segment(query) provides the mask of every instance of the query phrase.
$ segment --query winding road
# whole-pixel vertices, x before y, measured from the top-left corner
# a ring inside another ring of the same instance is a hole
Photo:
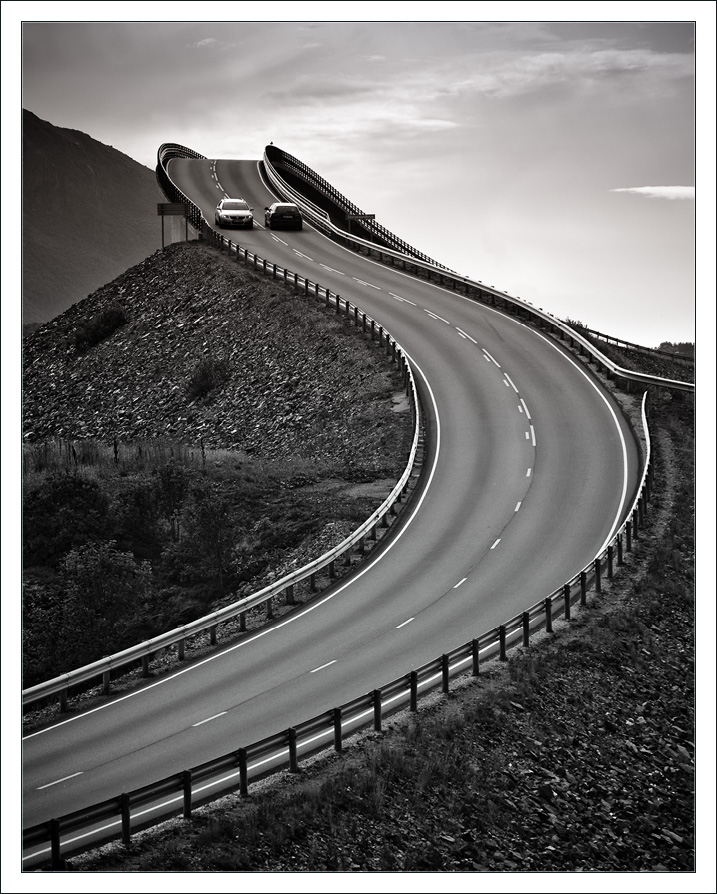
[[[346,297],[388,329],[410,357],[429,427],[425,490],[401,515],[396,533],[352,575],[289,616],[200,661],[25,737],[23,744],[24,827],[101,801],[264,737],[371,690],[510,618],[562,585],[595,557],[624,519],[637,483],[639,460],[633,436],[614,402],[587,369],[550,337],[505,314],[342,248],[306,224],[301,232],[267,231],[263,226],[263,208],[275,199],[255,161],[174,159],[169,175],[213,223],[216,203],[224,196],[245,198],[255,210],[255,229],[229,234],[243,246]]]

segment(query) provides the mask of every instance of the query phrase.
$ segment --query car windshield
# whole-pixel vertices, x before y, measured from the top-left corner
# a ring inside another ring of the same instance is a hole
[[[236,211],[247,211],[249,210],[248,206],[246,202],[242,200],[236,200],[224,202],[222,206],[223,210]]]

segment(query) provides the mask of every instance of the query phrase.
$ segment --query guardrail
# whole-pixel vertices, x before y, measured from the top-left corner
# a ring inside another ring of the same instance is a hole
[[[630,391],[635,384],[694,393],[694,384],[641,373],[621,367],[604,355],[587,339],[565,323],[534,307],[530,303],[467,277],[463,277],[437,264],[406,246],[409,252],[403,253],[365,240],[341,230],[331,222],[327,213],[305,198],[283,179],[272,161],[278,154],[293,159],[277,147],[269,146],[265,150],[263,161],[265,171],[272,186],[283,199],[298,203],[311,223],[335,240],[358,252],[365,254],[391,266],[400,266],[406,271],[429,280],[469,298],[516,316],[531,324],[568,343],[590,362],[594,362],[616,385]],[[327,182],[294,159],[305,173],[307,181],[316,189]],[[323,191],[328,199],[335,201],[336,191],[328,183]]]
[[[657,357],[664,357],[674,362],[681,363],[694,367],[695,361],[695,357],[661,349],[650,348],[615,337],[604,333],[580,326],[580,331],[585,334],[593,338],[604,342],[609,345],[614,345],[617,347],[624,348],[650,356]]]
[[[292,174],[326,197],[344,215],[355,215],[364,216],[364,212],[343,195],[316,172],[292,155],[271,144],[265,148],[264,157],[265,168],[275,186],[277,180],[294,195],[299,197],[303,203],[307,203],[320,212],[319,217],[328,218],[327,214],[299,192],[293,190],[279,174],[277,169],[283,169]],[[359,225],[387,247],[395,249],[402,254],[417,258],[435,267],[448,270],[448,268],[408,244],[374,220],[362,220]]]
[[[387,527],[407,491],[416,462],[422,430],[422,417],[418,392],[411,367],[402,348],[385,328],[358,307],[327,288],[264,259],[219,234],[203,221],[203,236],[212,246],[235,254],[237,262],[242,261],[254,270],[282,281],[307,296],[315,298],[349,320],[384,351],[387,361],[398,366],[406,393],[411,403],[413,422],[413,438],[406,465],[397,483],[377,510],[351,534],[335,547],[320,557],[255,593],[203,617],[85,666],[60,675],[23,691],[23,708],[59,693],[61,711],[66,711],[69,688],[101,678],[104,694],[109,694],[111,671],[142,663],[143,676],[148,676],[150,656],[173,645],[178,645],[179,659],[183,661],[186,640],[209,630],[211,645],[216,644],[217,630],[220,624],[239,618],[241,632],[245,630],[247,611],[264,605],[268,621],[273,617],[272,600],[283,594],[288,605],[294,604],[294,586],[308,579],[312,592],[316,592],[316,574],[327,567],[330,581],[336,576],[336,561],[355,550],[364,554],[367,539],[376,540],[378,526]]]
[[[648,393],[643,394],[642,421],[645,437],[645,464],[636,497],[625,522],[604,550],[564,585],[511,619],[389,682],[310,719],[258,741],[231,750],[194,767],[175,773],[161,780],[23,830],[24,859],[36,865],[49,861],[53,869],[63,869],[67,855],[119,837],[129,847],[132,833],[180,813],[190,819],[193,808],[225,791],[236,790],[247,797],[250,783],[280,771],[298,772],[300,758],[332,747],[340,754],[346,736],[369,725],[381,732],[383,717],[404,708],[416,713],[420,697],[439,687],[448,694],[451,679],[466,673],[479,676],[481,663],[491,657],[507,661],[509,649],[517,645],[528,648],[533,634],[541,628],[552,634],[554,619],[571,619],[573,605],[587,606],[587,591],[601,592],[603,579],[611,580],[642,532],[652,492],[653,468],[650,435],[647,417]]]
[[[82,847],[76,842],[97,822],[103,829],[92,840],[109,840],[119,836],[128,845],[133,830],[181,811],[188,818],[210,779],[221,773],[223,789],[237,788],[246,795],[249,782],[288,766],[292,772],[297,770],[299,757],[332,746],[340,752],[345,734],[371,723],[380,731],[383,716],[406,705],[415,712],[419,695],[440,685],[448,693],[450,678],[469,669],[477,676],[483,652],[506,660],[508,648],[518,643],[528,647],[533,631],[544,628],[551,633],[554,618],[561,614],[569,620],[573,604],[586,605],[588,588],[601,592],[603,575],[611,579],[643,527],[652,490],[653,468],[647,413],[649,394],[645,392],[642,403],[642,422],[645,435],[645,463],[637,494],[625,521],[605,549],[580,572],[548,596],[492,630],[373,691],[285,731],[139,789],[23,830],[23,850],[40,847],[50,851],[52,868],[62,868],[65,854]],[[248,609],[251,599],[257,605],[285,589],[288,600],[293,577],[312,567],[307,566],[257,594],[198,621],[75,672],[87,680],[102,673],[107,686],[113,659],[129,663],[171,643],[183,643],[187,636],[209,628],[214,639],[217,624]],[[256,256],[212,230],[202,218],[202,234],[221,250],[236,251],[236,259],[274,277],[279,276],[308,295],[322,299],[322,287]],[[581,336],[549,317],[502,293],[481,287],[477,291],[488,301],[502,300],[545,329],[545,324],[591,358],[603,357]],[[374,516],[331,553],[315,561],[329,564],[337,556],[360,543],[381,514],[390,512],[389,499],[399,500],[406,482],[400,482]],[[602,358],[610,374],[628,383],[637,382],[688,391],[695,388],[688,384],[627,371]],[[407,385],[414,397],[416,424],[409,468],[418,442],[418,397],[410,369],[397,343],[379,326],[379,340],[385,335],[387,352],[402,358]],[[377,324],[349,302],[343,300],[343,311],[366,331],[370,323],[372,335]],[[43,694],[32,700],[67,690],[69,674],[48,683]],[[160,147],[161,158],[178,157],[184,151],[192,157],[203,157],[171,144]],[[342,298],[324,288],[323,300],[341,314]],[[165,805],[150,820],[146,819],[148,804],[162,796]],[[473,282],[456,276],[454,282],[476,288]],[[167,196],[185,202],[178,190]]]

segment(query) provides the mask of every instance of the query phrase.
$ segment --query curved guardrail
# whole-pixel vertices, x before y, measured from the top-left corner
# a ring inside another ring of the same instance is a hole
[[[604,550],[578,573],[548,596],[497,627],[384,686],[289,729],[142,788],[23,830],[23,850],[39,847],[50,854],[53,868],[62,868],[65,854],[81,848],[83,835],[93,835],[93,841],[120,837],[128,845],[133,830],[179,812],[191,817],[192,806],[208,796],[208,781],[219,776],[222,789],[237,788],[246,795],[249,782],[286,767],[295,772],[300,756],[331,747],[340,752],[345,734],[369,724],[380,730],[383,714],[408,705],[415,712],[419,695],[440,685],[448,693],[451,677],[469,670],[477,676],[483,652],[506,660],[508,647],[520,643],[527,647],[533,631],[544,628],[551,633],[553,620],[561,613],[569,620],[573,604],[586,605],[588,588],[601,592],[603,574],[611,579],[643,527],[653,484],[652,452],[647,415],[649,392],[643,393],[642,422],[645,435],[645,462],[638,491],[625,521]],[[153,640],[151,652],[171,642],[183,642],[186,637],[203,629],[216,630],[216,625],[227,618],[222,613],[247,610],[251,599],[268,599],[291,586],[292,578],[311,567],[307,566],[250,598]],[[226,239],[203,222],[203,234],[214,244],[268,274],[278,277],[321,299],[322,287],[267,261]],[[406,482],[400,482],[374,516],[331,553],[316,561],[327,564],[362,540],[379,516],[390,512],[389,500],[399,500]],[[694,390],[689,384],[626,371],[602,357],[612,375],[624,381]],[[531,308],[527,311],[552,326],[591,357],[603,356],[570,328]],[[405,376],[418,410],[416,386],[399,345],[379,326],[379,339],[385,334],[387,351],[403,359]],[[347,301],[343,301],[343,312],[367,329],[369,319],[372,333],[376,323]],[[146,643],[104,661],[144,658]],[[342,298],[324,288],[323,300],[342,313]],[[107,675],[112,666],[97,662],[81,672]],[[490,290],[487,299],[499,298],[526,309],[521,301]],[[69,674],[49,683],[55,692],[66,690]],[[149,818],[149,805],[162,798],[162,806]],[[418,427],[417,422],[411,456],[415,458]],[[167,152],[183,151],[172,144]],[[102,829],[91,831],[99,823]]]
[[[519,645],[529,647],[532,634],[544,628],[551,634],[554,620],[563,617],[569,621],[574,605],[586,606],[588,590],[601,593],[603,577],[611,580],[642,531],[652,493],[653,466],[650,435],[647,417],[648,393],[642,399],[642,423],[645,435],[645,463],[638,491],[627,518],[605,549],[564,585],[509,620],[376,689],[282,731],[145,786],[23,830],[24,860],[35,865],[49,862],[53,869],[63,869],[67,855],[119,837],[128,847],[133,833],[177,814],[190,818],[194,807],[230,790],[239,790],[242,796],[248,795],[249,784],[283,770],[298,771],[300,758],[330,748],[341,753],[346,736],[369,725],[380,732],[384,716],[403,708],[416,712],[420,697],[439,687],[448,694],[451,678],[468,673],[478,677],[482,661],[495,657],[507,661],[509,648]]]
[[[319,212],[319,226],[328,216],[324,211],[306,199],[300,191],[293,190],[279,173],[282,169],[295,176],[327,198],[342,214],[364,216],[364,212],[343,195],[316,172],[292,155],[271,144],[264,149],[264,165],[275,187],[280,180],[283,187]],[[401,253],[421,260],[435,267],[448,270],[448,268],[408,244],[374,220],[361,220],[360,224],[363,229],[373,235],[380,243]]]
[[[641,373],[621,367],[603,354],[586,338],[564,323],[521,299],[441,267],[418,253],[403,253],[360,238],[341,230],[331,222],[327,213],[305,198],[283,179],[272,161],[281,150],[269,145],[265,150],[263,162],[267,177],[275,190],[286,200],[296,202],[312,223],[323,232],[352,249],[392,266],[400,265],[405,270],[472,299],[512,314],[568,343],[590,361],[595,362],[598,367],[617,384],[629,391],[633,385],[645,385],[694,393],[694,384]],[[333,201],[338,192],[328,185],[324,195]],[[312,187],[318,188],[324,181],[315,174]],[[305,165],[302,170],[311,171]]]
[[[217,233],[203,221],[203,236],[211,245],[235,254],[237,260],[252,265],[253,269],[283,281],[308,296],[314,297],[350,320],[382,348],[389,362],[398,365],[406,393],[411,402],[413,421],[413,438],[406,465],[397,483],[377,510],[351,534],[335,547],[320,557],[253,594],[205,616],[117,653],[29,688],[23,691],[23,707],[27,706],[60,693],[62,711],[66,710],[69,688],[102,677],[104,694],[109,694],[110,675],[113,670],[141,663],[146,676],[149,672],[149,659],[155,653],[174,645],[178,645],[180,661],[184,658],[184,647],[187,639],[209,631],[211,644],[216,643],[217,628],[220,624],[239,618],[241,630],[245,630],[246,613],[257,606],[266,606],[267,620],[273,617],[272,600],[284,593],[287,604],[293,604],[293,587],[308,579],[313,592],[317,573],[328,567],[330,580],[336,575],[335,562],[355,549],[364,554],[366,538],[376,540],[378,526],[389,527],[389,517],[397,514],[396,506],[402,502],[415,466],[423,424],[419,396],[412,370],[402,348],[384,327],[355,305],[328,289],[264,259]]]

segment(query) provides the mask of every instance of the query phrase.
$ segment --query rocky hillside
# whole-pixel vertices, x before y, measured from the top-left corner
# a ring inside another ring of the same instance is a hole
[[[156,211],[156,203],[166,201],[157,184],[154,172],[115,149],[99,142],[81,132],[52,125],[23,109],[22,154],[23,176],[23,320],[25,324],[44,323],[161,247],[161,226]]]
[[[179,243],[149,257],[26,338],[23,353],[23,433],[26,444],[55,438],[139,441],[159,438],[211,448],[227,448],[268,459],[287,457],[325,458],[343,462],[348,478],[353,470],[363,477],[396,472],[396,443],[403,444],[398,417],[391,409],[392,383],[386,363],[376,379],[374,361],[352,327],[325,314],[282,284],[260,277],[200,243]],[[384,412],[377,416],[372,402],[384,397]]]

